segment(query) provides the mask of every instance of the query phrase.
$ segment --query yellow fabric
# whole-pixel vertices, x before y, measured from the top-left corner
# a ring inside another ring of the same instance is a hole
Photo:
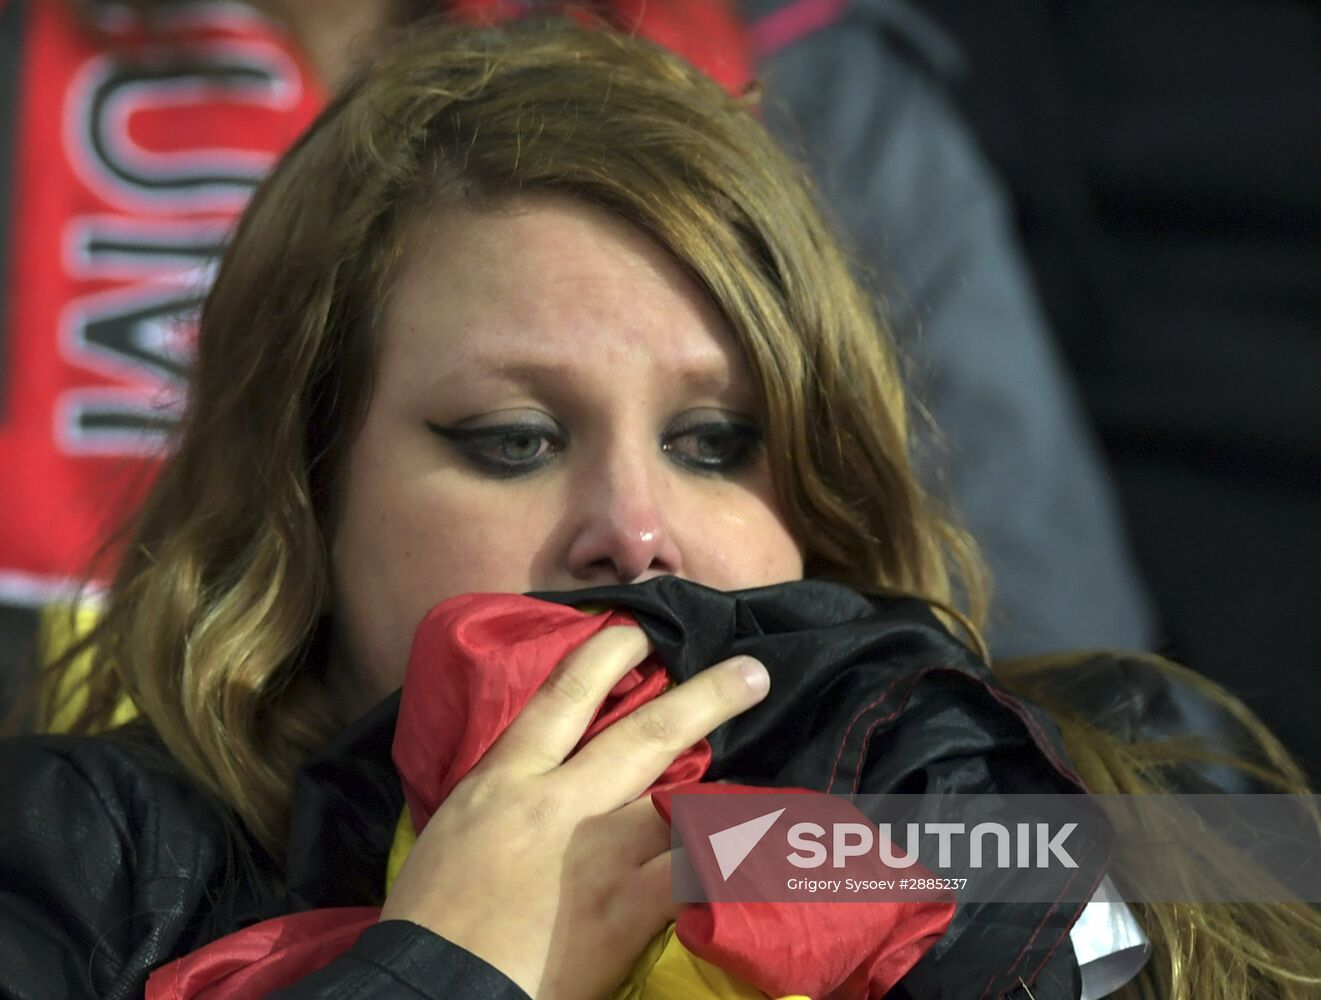
[[[623,983],[611,995],[611,1000],[688,1000],[767,1000],[764,993],[689,952],[678,939],[673,922],[652,941],[636,962]],[[777,1000],[811,1000],[804,995],[783,996]]]
[[[675,935],[675,926],[672,922],[661,934],[654,938],[634,964],[625,980],[610,996],[610,1000],[767,1000],[765,994],[688,951]],[[387,861],[386,889],[387,895],[417,838],[406,806],[397,824]],[[784,996],[776,1000],[811,1000],[804,995]]]
[[[392,889],[398,873],[416,841],[417,837],[415,833],[408,808],[405,806],[396,825],[395,832],[387,859],[385,889],[387,896]]]
[[[42,664],[49,664],[89,633],[97,621],[100,611],[96,604],[85,602],[80,604],[52,603],[41,608],[38,629],[38,641]],[[66,732],[87,702],[86,686],[92,665],[92,652],[88,648],[78,656],[62,676],[53,703],[56,707],[52,718],[47,720],[46,729],[51,732]],[[123,724],[138,716],[137,708],[129,698],[124,697],[115,708],[107,729]]]

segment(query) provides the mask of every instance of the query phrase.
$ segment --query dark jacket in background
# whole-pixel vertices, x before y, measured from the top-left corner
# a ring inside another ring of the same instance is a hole
[[[997,657],[1079,648],[1150,648],[1154,632],[1145,592],[1129,553],[1112,490],[1070,376],[1035,297],[1003,192],[946,92],[959,56],[942,32],[910,4],[888,0],[860,0],[838,4],[840,16],[817,23],[790,14],[827,5],[775,0],[743,0],[763,47],[767,123],[812,169],[839,230],[852,244],[859,264],[885,299],[919,402],[931,412],[937,431],[916,420],[919,466],[930,489],[953,506],[982,548],[994,578],[994,604],[987,637]]]

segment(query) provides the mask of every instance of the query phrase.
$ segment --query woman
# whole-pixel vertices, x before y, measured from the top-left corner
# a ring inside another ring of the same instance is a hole
[[[952,610],[955,579],[978,621],[982,591],[972,546],[917,488],[908,463],[905,399],[888,343],[814,208],[805,183],[743,107],[673,57],[610,33],[561,26],[481,33],[417,32],[347,88],[262,187],[239,228],[205,309],[188,407],[176,450],[134,525],[99,626],[54,667],[54,700],[79,695],[74,732],[103,730],[127,698],[143,719],[114,738],[12,742],[3,757],[13,835],[5,875],[21,884],[5,920],[29,944],[17,984],[43,983],[41,967],[71,969],[65,992],[136,993],[150,969],[268,913],[306,859],[288,849],[298,769],[401,681],[415,627],[430,607],[468,591],[566,590],[676,576],[725,592],[812,578],[906,594]],[[766,670],[744,657],[719,663],[645,704],[570,756],[598,704],[648,650],[637,629],[611,628],[573,651],[433,816],[384,901],[379,925],[294,995],[411,988],[424,995],[599,996],[620,980],[645,944],[677,911],[668,889],[668,832],[642,793],[679,753],[767,697]],[[1310,913],[1208,912],[1153,907],[1146,925],[1163,954],[1150,973],[1176,995],[1303,994],[1318,925]],[[1144,788],[1139,755],[1063,718],[1072,753],[1097,790]],[[86,852],[78,880],[50,871],[59,852]],[[1267,735],[1268,761],[1285,787],[1298,777]],[[85,685],[72,683],[80,652],[92,655]],[[1193,961],[1215,978],[1211,988],[1187,970]]]
[[[24,385],[0,418],[0,492],[7,517],[0,524],[0,684],[30,673],[19,657],[36,625],[36,607],[68,596],[60,579],[90,556],[97,531],[137,506],[145,488],[114,497],[106,475],[144,486],[178,412],[161,413],[160,399],[183,399],[185,368],[170,345],[121,336],[148,313],[164,328],[181,323],[190,346],[202,289],[194,272],[219,245],[254,188],[383,32],[442,9],[469,18],[561,7],[560,0],[509,5],[501,0],[213,0],[180,6],[172,0],[58,0],[49,4],[0,4],[0,46],[25,58],[0,57],[0,160],[11,160],[11,225],[7,309],[10,347],[3,373],[11,386]],[[1042,652],[1077,644],[1149,649],[1150,616],[1116,524],[1110,493],[1033,305],[997,194],[920,53],[929,33],[900,10],[837,5],[832,16],[805,21],[791,16],[816,0],[589,0],[583,4],[618,25],[662,43],[741,93],[757,68],[767,85],[766,125],[793,145],[826,154],[818,175],[839,178],[837,216],[853,223],[858,256],[893,282],[894,332],[931,385],[923,400],[942,430],[940,448],[928,434],[927,475],[948,464],[942,487],[985,547],[996,579],[997,609],[986,642],[999,654]],[[109,375],[122,392],[103,392],[108,350],[116,361]],[[1082,561],[1091,568],[1084,584],[1071,569]],[[994,449],[976,442],[994,424]],[[57,113],[68,128],[47,127]]]

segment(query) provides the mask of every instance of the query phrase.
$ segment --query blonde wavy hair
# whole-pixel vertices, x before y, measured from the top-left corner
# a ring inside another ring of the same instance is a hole
[[[690,269],[726,315],[764,390],[772,474],[788,525],[806,549],[806,573],[862,588],[920,595],[974,629],[985,613],[985,583],[973,544],[920,488],[909,461],[909,416],[894,344],[825,224],[803,171],[784,156],[748,108],[685,63],[652,45],[605,30],[558,23],[489,30],[417,25],[390,46],[334,100],[260,188],[236,231],[203,312],[187,407],[168,460],[131,527],[98,624],[48,668],[46,717],[71,695],[74,666],[91,657],[72,731],[106,729],[123,700],[130,698],[180,765],[233,809],[274,859],[282,855],[295,770],[339,728],[321,675],[330,591],[326,536],[340,468],[372,393],[375,321],[399,262],[407,221],[439,202],[489,209],[523,193],[554,192],[596,203],[648,232]],[[1142,911],[1160,955],[1145,975],[1159,995],[1181,997],[1303,996],[1317,987],[1318,921],[1310,910],[1245,906],[1214,909],[1172,905]],[[1153,750],[1120,745],[1061,706],[1054,706],[1074,758],[1095,790],[1155,791],[1165,759]],[[1282,789],[1303,789],[1301,776],[1263,728],[1246,718],[1268,755],[1261,773]],[[1035,679],[1060,665],[1037,662],[1003,669],[1006,679],[1031,697]]]

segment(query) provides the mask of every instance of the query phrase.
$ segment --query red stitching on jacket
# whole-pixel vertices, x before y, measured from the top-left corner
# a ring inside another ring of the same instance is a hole
[[[978,684],[1001,704],[1010,709],[1029,731],[1029,735],[1060,773],[1074,781],[1081,788],[1086,788],[1072,767],[1057,754],[1039,723],[1029,712],[1020,711],[1013,696],[1002,692],[981,678],[953,667],[931,667],[913,677],[904,698],[904,704],[919,681],[929,673],[944,671],[954,672]],[[847,727],[832,767],[826,791],[833,787],[844,751],[855,725],[868,713],[886,702],[896,687],[907,678],[901,677],[892,682],[880,695],[857,713]],[[1011,974],[1023,960],[1050,918],[1059,908],[1061,898],[1076,878],[1076,874],[1068,879],[1008,968],[1007,973]],[[850,788],[853,794],[857,793],[861,778],[861,770],[867,755],[871,734],[878,725],[892,719],[902,712],[904,707],[903,702],[895,710],[872,721],[863,737]],[[1042,961],[1031,973],[1029,978],[1035,978],[1050,960],[1068,933],[1067,929],[1049,949]],[[987,1000],[995,981],[994,976],[983,989],[980,1000]],[[1070,927],[1086,905],[1085,900],[1078,907]],[[1092,844],[1081,858],[1085,861],[1095,848]]]
[[[1039,935],[1049,918],[1059,906],[1061,898],[1078,875],[1076,873],[1065,882],[1029,938],[1006,971],[1006,975],[1013,973]],[[1067,928],[1065,934],[1060,936],[1048,952],[1042,963],[1033,971],[1032,977],[1038,974],[1058,948],[1059,944],[1068,934]],[[979,1000],[985,1000],[990,995],[994,981],[994,976],[986,985]],[[1084,862],[1096,846],[1092,844],[1081,857]],[[1083,907],[1079,907],[1079,914]],[[1076,871],[1081,872],[1081,867]]]
[[[833,787],[839,768],[839,764],[853,728],[859,720],[874,708],[884,703],[892,690],[906,678],[901,677],[896,679],[874,700],[860,710],[850,721],[841,740],[840,745],[833,763],[825,791]],[[918,679],[925,674],[926,671],[918,675]]]
[[[980,681],[997,701],[1014,712],[1026,726],[1037,744],[1063,774],[1071,779],[1081,788],[1085,790],[1085,784],[1069,763],[1058,756],[1040,725],[1030,713],[1019,711],[1016,698],[1000,692],[995,688]]]
[[[935,668],[923,672],[913,679],[913,683],[909,687],[900,705],[887,715],[875,718],[863,736],[858,758],[850,788],[852,794],[856,794],[861,780],[861,770],[865,761],[871,736],[877,726],[894,718],[902,713],[918,682],[927,674],[941,668]]]

